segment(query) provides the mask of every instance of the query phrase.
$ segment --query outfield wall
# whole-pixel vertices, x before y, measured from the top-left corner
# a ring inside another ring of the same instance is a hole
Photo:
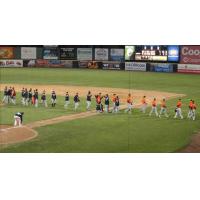
[[[11,46],[7,45],[0,45],[0,67],[51,67],[74,68],[83,68],[98,69],[142,71],[161,72],[169,73],[173,72],[186,73],[200,73],[200,46],[196,45],[152,45],[154,46],[148,45],[97,45],[34,45],[15,45]]]

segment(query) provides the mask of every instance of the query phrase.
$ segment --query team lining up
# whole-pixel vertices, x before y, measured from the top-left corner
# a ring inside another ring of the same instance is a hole
[[[100,93],[96,95],[94,95],[94,96],[96,100],[96,111],[101,113],[105,111],[107,113],[117,113],[119,112],[120,100],[119,96],[115,94],[113,94],[112,99],[113,106],[112,111],[109,110],[110,102],[109,94],[103,95]],[[39,95],[38,89],[32,90],[32,88],[31,87],[28,91],[27,88],[22,88],[21,95],[22,100],[21,98],[22,105],[27,106],[30,104],[35,105],[33,106],[38,107]],[[157,117],[161,117],[163,115],[166,117],[170,117],[167,113],[166,99],[164,97],[162,100],[160,106],[160,111],[158,114],[157,106],[157,102],[156,98],[154,98],[151,104],[151,112],[150,110],[149,116],[153,115],[154,113]],[[13,103],[15,106],[16,102],[16,92],[13,86],[8,88],[7,85],[4,89],[4,95],[3,100],[2,102],[6,104]],[[191,119],[195,120],[196,116],[196,111],[197,107],[194,101],[195,100],[190,100],[189,105],[189,109],[187,117]],[[179,116],[182,120],[183,119],[182,110],[181,111],[182,106],[182,102],[180,98],[176,105],[174,118],[178,118]],[[130,93],[129,93],[126,100],[127,104],[127,107],[124,112],[127,113],[132,113],[133,105],[133,99]],[[92,96],[91,91],[88,91],[88,93],[86,96],[86,110],[90,110],[91,106]],[[146,113],[147,104],[146,97],[147,96],[143,96],[141,102],[141,112]],[[80,94],[76,93],[73,99],[74,103],[74,110],[77,111],[79,104],[80,100],[79,95]],[[41,102],[44,107],[48,107],[46,94],[44,89],[41,95]],[[53,89],[51,95],[51,106],[54,107],[56,106],[56,102],[57,98],[56,93]],[[66,92],[65,97],[65,101],[64,108],[67,109],[70,103],[70,97],[68,92]],[[103,106],[102,102],[104,98],[104,106]]]

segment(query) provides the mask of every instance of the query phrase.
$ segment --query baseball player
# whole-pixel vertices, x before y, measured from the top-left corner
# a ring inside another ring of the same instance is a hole
[[[25,100],[24,96],[25,90],[26,89],[22,88],[21,93],[22,101],[21,99],[22,105],[25,105]]]
[[[64,106],[67,110],[67,108],[70,103],[69,98],[69,94],[70,93],[66,92],[65,99],[65,105]]]
[[[175,114],[174,118],[181,117],[179,118],[183,119],[181,107],[182,107],[182,103],[180,98],[177,103],[176,109],[175,110]]]
[[[8,102],[9,104],[11,100],[12,91],[12,87],[9,87],[8,92],[7,90]]]
[[[44,90],[41,97],[42,104],[46,107],[48,107],[46,97],[45,90]]]
[[[34,102],[36,109],[38,106],[38,98],[39,94],[38,96],[38,91],[39,90],[35,89],[34,93],[33,97],[34,95]]]
[[[23,105],[28,106],[28,100],[29,100],[28,96],[28,92],[27,88],[25,88],[24,93],[24,100],[25,104]]]
[[[86,109],[89,110],[90,110],[91,104],[91,100],[92,94],[91,96],[91,91],[88,91],[87,97],[86,98],[86,102],[87,106]]]
[[[102,102],[103,96],[102,97],[101,93],[99,93],[99,97],[100,107],[100,112],[103,112],[103,106]]]
[[[55,91],[53,89],[52,92],[51,97],[52,107],[55,107],[56,103],[56,97],[57,99]]]
[[[169,117],[167,113],[166,100],[164,97],[163,100],[161,102],[161,109],[159,114],[159,118],[161,118],[161,115],[164,114],[166,118],[167,117],[168,118]]]
[[[103,97],[102,98],[101,93],[97,94],[99,95],[95,95],[96,101],[96,111],[99,112],[103,112],[103,106],[101,102],[101,101]]]
[[[157,104],[156,99],[155,97],[152,102],[152,108],[149,114],[150,117],[152,114],[153,113],[157,114],[155,115],[158,116],[157,108]]]
[[[74,103],[75,109],[74,107],[75,111],[78,109],[80,100],[77,92],[76,95],[74,97]]]
[[[105,100],[105,112],[108,113],[109,111],[109,95],[107,94],[104,96]]]
[[[112,112],[114,113],[116,108],[116,94],[113,94],[112,99],[113,104],[113,108]]]
[[[189,103],[189,107],[188,105],[189,109],[187,118],[191,118],[193,114],[192,108],[193,106],[193,100],[191,99]]]
[[[35,90],[33,90],[32,100],[32,104],[35,105]]]
[[[144,114],[146,111],[147,105],[146,96],[143,96],[142,100],[141,101],[141,105],[142,103],[141,108],[141,110]]]
[[[16,104],[16,92],[13,86],[11,94],[11,101],[15,106]]]
[[[116,96],[115,107],[115,113],[118,113],[119,111],[119,107],[120,103],[119,96]]]
[[[32,88],[30,88],[28,92],[28,103],[29,103],[33,104],[32,99],[33,95],[32,92]]]
[[[130,93],[129,92],[127,99],[127,110],[126,108],[125,113],[129,112],[129,115],[132,111],[133,98],[132,98]]]
[[[2,102],[7,104],[8,102],[8,91],[7,86],[5,86],[4,91],[4,96]]]
[[[195,120],[196,116],[196,111],[197,107],[193,99],[192,104],[193,102],[192,109],[192,119]]]
[[[14,117],[14,126],[18,126],[16,125],[21,126],[22,126],[23,118],[24,113],[23,112],[19,112],[15,114]]]

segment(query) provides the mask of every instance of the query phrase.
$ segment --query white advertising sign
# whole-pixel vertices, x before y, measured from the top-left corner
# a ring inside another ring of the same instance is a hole
[[[178,72],[187,73],[195,73],[199,74],[200,72],[200,65],[190,64],[178,64]]]
[[[108,59],[108,49],[104,48],[95,48],[95,60],[102,61],[102,60],[107,61]]]
[[[36,48],[34,47],[21,47],[21,59],[36,59]]]
[[[129,70],[134,71],[146,71],[146,63],[132,62],[126,62],[125,65],[125,70],[128,70],[131,71]]]
[[[23,60],[0,60],[0,67],[23,67]]]
[[[92,48],[78,48],[77,51],[77,59],[80,60],[92,60]]]

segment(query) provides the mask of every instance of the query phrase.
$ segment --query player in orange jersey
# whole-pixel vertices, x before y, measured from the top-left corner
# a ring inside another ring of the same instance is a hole
[[[127,109],[124,111],[127,112],[131,113],[132,109],[133,102],[133,98],[132,98],[130,93],[129,92],[127,99]]]
[[[183,119],[181,107],[182,107],[182,103],[180,98],[177,103],[176,109],[175,110],[175,114],[174,118],[181,117],[179,118]]]
[[[192,104],[193,102],[192,107],[192,119],[195,120],[196,116],[196,111],[197,107],[193,99]]]
[[[152,114],[153,113],[157,114],[155,115],[158,116],[157,108],[157,104],[156,99],[155,97],[152,102],[152,108],[149,114],[150,117]]]
[[[164,97],[163,100],[161,102],[161,109],[159,115],[160,119],[161,117],[161,115],[164,114],[166,118],[167,117],[168,117],[166,104],[166,100]]]
[[[141,110],[144,114],[146,111],[147,105],[146,96],[143,96],[142,100],[141,101],[141,105],[142,103],[141,108]]]
[[[188,117],[189,119],[192,118],[192,114],[194,114],[192,112],[193,100],[191,99],[188,106],[189,108],[187,119]]]

